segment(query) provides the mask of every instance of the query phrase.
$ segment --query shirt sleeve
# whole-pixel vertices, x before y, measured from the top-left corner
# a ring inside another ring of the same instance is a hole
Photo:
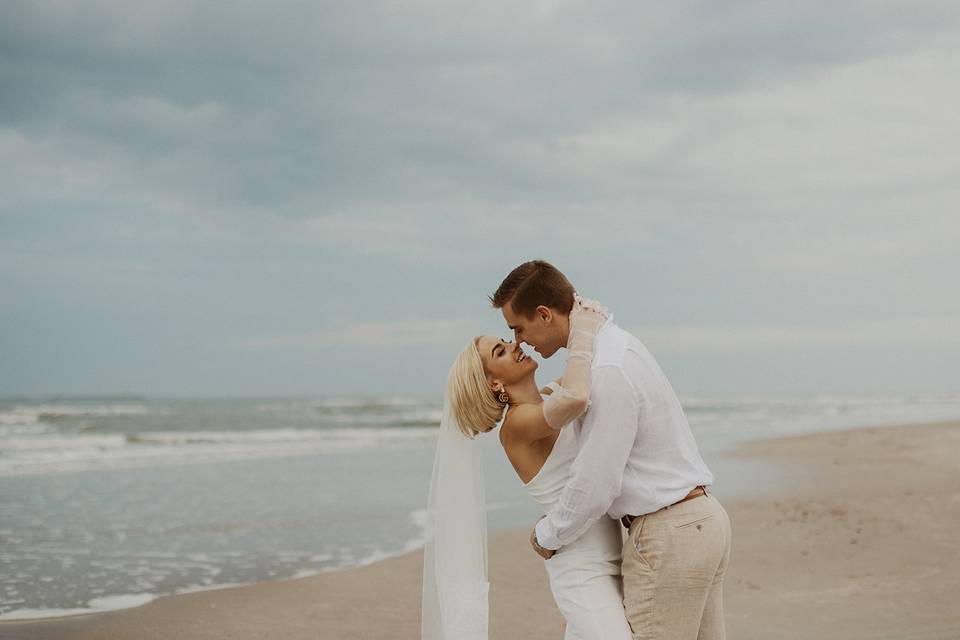
[[[557,503],[536,526],[537,541],[542,547],[555,550],[575,540],[608,511],[614,500],[620,495],[624,471],[637,434],[640,408],[639,398],[622,369],[615,365],[604,365],[595,369],[590,408],[584,417],[580,435],[579,451],[570,468],[570,477]]]

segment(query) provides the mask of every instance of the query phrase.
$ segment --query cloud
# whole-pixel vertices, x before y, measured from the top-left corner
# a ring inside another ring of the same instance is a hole
[[[929,347],[960,348],[960,314],[929,317],[910,317],[831,327],[799,326],[713,327],[703,326],[639,327],[631,331],[657,351],[676,352],[742,352],[761,351],[776,352],[841,347],[869,348],[887,350],[891,348]]]
[[[166,100],[152,96],[132,96],[115,102],[112,116],[117,119],[126,120],[140,127],[156,128],[179,133],[184,132],[197,133],[207,128],[215,126],[225,111],[224,105],[216,102],[206,102],[193,106],[178,105]]]
[[[779,350],[799,344],[877,348],[887,340],[930,355],[956,340],[940,319],[958,313],[950,275],[960,270],[957,172],[960,168],[958,96],[960,13],[953,2],[654,4],[548,0],[527,4],[446,2],[197,3],[176,1],[140,6],[109,0],[82,2],[0,2],[0,226],[0,291],[13,303],[2,310],[9,348],[20,362],[35,363],[35,380],[59,365],[35,354],[35,328],[47,324],[54,344],[74,345],[69,326],[102,327],[106,333],[129,329],[130,313],[155,323],[158,348],[168,353],[171,336],[188,336],[192,345],[221,339],[197,327],[230,327],[245,351],[283,351],[367,345],[370,355],[437,340],[456,347],[473,326],[465,320],[426,321],[421,318],[488,318],[485,296],[519,261],[544,256],[568,272],[574,282],[672,349]],[[370,324],[370,318],[412,319]]]
[[[448,345],[464,342],[477,333],[477,323],[466,320],[409,320],[411,321],[376,323],[357,323],[310,333],[283,335],[239,340],[236,344],[247,349],[314,349],[331,347],[348,348],[352,347],[369,348]]]
[[[591,203],[615,199],[653,207],[676,199],[683,184],[706,187],[702,167],[764,155],[740,153],[740,141],[724,137],[724,129],[749,115],[735,102],[724,105],[722,98],[815,79],[834,68],[916,51],[959,23],[950,3],[863,5],[808,4],[792,7],[746,2],[719,11],[669,6],[545,3],[536,6],[415,3],[399,7],[390,3],[236,4],[226,17],[216,5],[175,2],[144,9],[107,1],[74,6],[68,3],[5,3],[0,13],[0,37],[5,41],[0,124],[37,144],[95,150],[99,157],[148,194],[164,193],[200,212],[212,206],[261,207],[288,217],[322,217],[350,210],[355,219],[385,203],[402,206],[479,201],[495,205],[521,205],[536,201]],[[718,158],[703,149],[692,168],[683,164],[690,147],[711,141],[734,154]],[[784,135],[780,114],[771,111],[772,136]],[[82,155],[70,154],[50,168],[83,162]],[[113,171],[103,171],[102,188],[116,187]],[[755,112],[764,119],[764,104],[754,104]]]

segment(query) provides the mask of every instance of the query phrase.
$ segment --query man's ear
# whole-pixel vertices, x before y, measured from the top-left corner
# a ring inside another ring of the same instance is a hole
[[[552,321],[554,314],[552,309],[544,305],[537,306],[536,312],[537,316],[545,323],[548,324]]]

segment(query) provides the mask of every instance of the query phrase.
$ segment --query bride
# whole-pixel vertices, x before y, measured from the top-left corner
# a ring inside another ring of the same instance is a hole
[[[424,553],[422,640],[488,640],[488,592],[486,546],[486,521],[480,454],[473,437],[493,430],[500,422],[499,437],[502,448],[526,489],[547,513],[559,497],[578,449],[574,430],[561,428],[579,418],[588,409],[594,338],[608,315],[597,303],[576,298],[569,317],[568,362],[562,377],[539,391],[534,376],[538,363],[524,353],[518,344],[487,336],[473,338],[458,356],[449,371],[443,416],[428,501],[429,527]],[[629,640],[633,637],[623,609],[620,568],[622,541],[620,524],[604,515],[574,542],[544,561],[554,599],[567,622],[565,640]]]

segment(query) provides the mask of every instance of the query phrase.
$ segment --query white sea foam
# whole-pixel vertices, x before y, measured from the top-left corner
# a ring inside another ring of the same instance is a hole
[[[121,434],[83,434],[77,435],[57,434],[20,437],[13,437],[3,440],[3,447],[5,452],[16,451],[56,451],[83,448],[89,448],[101,450],[126,446],[127,437]]]
[[[175,590],[173,593],[178,595],[183,594],[222,589],[251,585],[254,582],[230,582],[228,583],[214,583],[202,585],[192,585]]]
[[[38,422],[39,411],[31,407],[15,407],[5,410],[0,410],[0,425],[29,425]]]
[[[154,412],[143,404],[109,404],[87,405],[46,404],[18,405],[0,409],[0,451],[16,445],[7,445],[9,438],[24,436],[53,433],[57,432],[56,422],[66,419],[112,416],[141,416]]]
[[[40,404],[18,405],[0,410],[0,424],[31,424],[37,422],[42,418],[53,419],[60,417],[95,416],[134,415],[143,415],[151,413],[151,409],[142,404],[100,404],[96,405],[76,404]]]
[[[733,441],[758,434],[773,436],[857,426],[897,424],[955,419],[960,417],[960,394],[946,394],[834,395],[830,394],[698,394],[681,397],[685,413],[698,435],[723,436]]]
[[[400,397],[396,398],[303,400],[267,402],[254,405],[254,411],[268,414],[273,418],[283,418],[298,421],[321,420],[326,425],[370,426],[397,425],[439,425],[441,418],[441,407],[436,403],[426,402],[420,399]]]
[[[91,470],[128,469],[162,466],[342,453],[376,449],[433,446],[437,431],[432,427],[414,428],[292,429],[213,431],[152,431],[132,435],[114,434],[51,434],[17,435],[4,438],[0,452],[0,476],[19,476]]]
[[[389,551],[381,549],[377,549],[357,560],[351,562],[341,568],[352,567],[362,567],[391,558],[403,555],[421,548],[424,544],[424,540],[420,536],[407,541],[400,549]]]
[[[383,409],[398,408],[425,405],[425,399],[403,396],[386,396],[373,398],[334,398],[312,399],[288,399],[258,403],[255,407],[258,411],[271,412],[307,412],[317,410]]]
[[[305,569],[299,571],[288,579],[298,579],[302,578],[311,577],[321,574],[324,571],[317,569]]]
[[[334,446],[362,447],[373,444],[407,440],[419,440],[426,436],[436,437],[437,429],[426,427],[422,428],[363,428],[341,429],[288,429],[209,431],[160,431],[144,432],[131,437],[132,441],[145,444],[195,444],[199,443],[222,444],[265,444],[287,442],[294,442],[298,444],[313,443]]]
[[[89,614],[141,606],[156,599],[158,595],[150,593],[140,593],[109,596],[92,599],[85,608],[62,609],[17,609],[0,614],[0,620],[22,620],[59,617]]]
[[[430,514],[428,509],[416,509],[411,512],[410,515],[412,522],[419,528],[425,532],[429,524],[429,516]]]
[[[52,425],[40,422],[20,423],[9,422],[5,424],[0,424],[0,442],[3,442],[7,437],[26,435],[31,435],[55,432],[58,430]]]

